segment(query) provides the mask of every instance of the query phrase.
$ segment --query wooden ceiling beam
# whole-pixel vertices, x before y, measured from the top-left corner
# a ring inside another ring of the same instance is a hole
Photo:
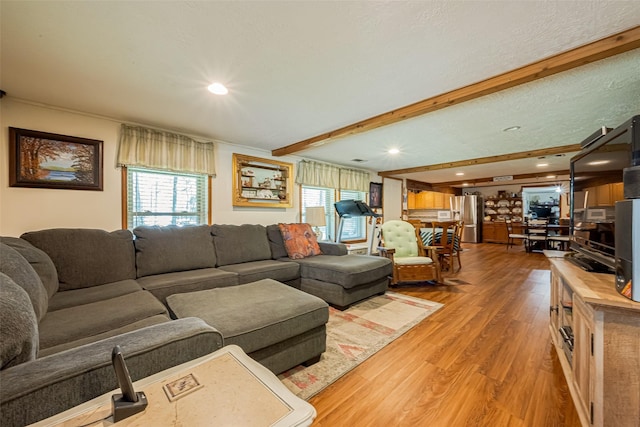
[[[573,144],[562,146],[507,154],[491,156],[480,158],[443,163],[410,168],[385,171],[378,172],[378,175],[383,177],[392,176],[403,174],[425,172],[429,171],[470,166],[513,160],[532,158],[551,155],[571,153],[580,151],[581,147],[580,144]]]
[[[602,39],[541,60],[470,85],[428,98],[423,100],[355,123],[287,146],[272,150],[272,156],[282,156],[297,153],[313,146],[322,145],[332,140],[345,136],[361,133],[455,105],[506,89],[530,82],[635,49],[640,47],[640,25],[630,29]]]
[[[460,186],[466,183],[470,186],[476,186],[479,184],[486,185],[490,183],[497,185],[510,185],[513,181],[493,181],[493,177],[487,177],[483,178],[471,179],[465,180],[444,182],[438,183],[431,183],[431,187],[451,187]],[[545,178],[550,175],[560,176],[561,175],[569,175],[570,171],[568,170],[558,170],[556,171],[549,171],[534,173],[521,174],[513,175],[513,180]]]

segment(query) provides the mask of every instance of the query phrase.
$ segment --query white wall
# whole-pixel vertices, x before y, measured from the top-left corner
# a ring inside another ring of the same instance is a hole
[[[6,97],[0,101],[0,236],[18,236],[25,232],[48,228],[98,228],[108,230],[120,229],[122,225],[121,180],[121,169],[116,167],[117,146],[121,122],[107,118],[92,116],[33,104]],[[8,127],[14,127],[100,140],[104,141],[103,147],[104,157],[104,191],[89,191],[9,187],[8,160]],[[220,142],[216,144],[216,168],[217,176],[213,179],[211,208],[213,224],[242,224],[246,223],[266,225],[281,222],[299,222],[299,185],[292,187],[293,208],[257,208],[232,206],[232,154],[237,153],[292,163],[296,164],[301,158],[297,156],[272,157],[269,152],[231,144]],[[370,180],[379,182],[379,178],[372,172]]]
[[[0,102],[1,131],[0,146],[1,163],[0,184],[0,234],[6,236],[18,236],[24,232],[57,227],[80,228],[98,228],[108,230],[120,229],[122,224],[121,183],[121,169],[115,166],[120,122],[106,118],[100,118],[27,103],[9,98],[3,98]],[[104,141],[104,191],[90,191],[9,187],[8,160],[8,127],[14,127],[93,139]],[[217,177],[213,179],[212,194],[212,218],[214,223],[242,224],[249,223],[266,225],[281,222],[296,222],[298,218],[298,186],[293,187],[294,208],[241,208],[232,206],[232,152],[273,159],[268,152],[219,142],[217,146]],[[299,158],[281,157],[279,161],[296,163]]]

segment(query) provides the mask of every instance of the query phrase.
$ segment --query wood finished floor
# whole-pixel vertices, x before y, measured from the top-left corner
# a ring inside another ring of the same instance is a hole
[[[520,248],[511,248],[508,252],[503,244],[466,244],[462,257],[462,271],[444,276],[459,278],[471,284],[452,286],[404,286],[392,290],[405,294],[443,303],[444,307],[310,400],[318,413],[313,427],[357,426],[581,426],[556,354],[552,346],[548,327],[550,280],[548,262],[542,254],[527,254]]]

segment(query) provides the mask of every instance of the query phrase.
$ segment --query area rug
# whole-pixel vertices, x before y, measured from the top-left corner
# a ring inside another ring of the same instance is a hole
[[[298,366],[279,375],[280,380],[298,397],[307,400],[318,393],[423,320],[443,306],[439,303],[387,291],[385,295],[374,297],[357,304],[344,311],[340,311],[330,307],[329,321],[327,325],[327,350],[322,355],[320,361],[308,367]]]

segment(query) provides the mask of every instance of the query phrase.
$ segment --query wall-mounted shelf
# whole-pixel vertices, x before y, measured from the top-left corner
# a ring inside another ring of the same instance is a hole
[[[291,179],[293,172],[293,164],[233,153],[233,168],[235,175],[233,186],[233,206],[260,207],[276,207],[280,208],[292,206]]]

